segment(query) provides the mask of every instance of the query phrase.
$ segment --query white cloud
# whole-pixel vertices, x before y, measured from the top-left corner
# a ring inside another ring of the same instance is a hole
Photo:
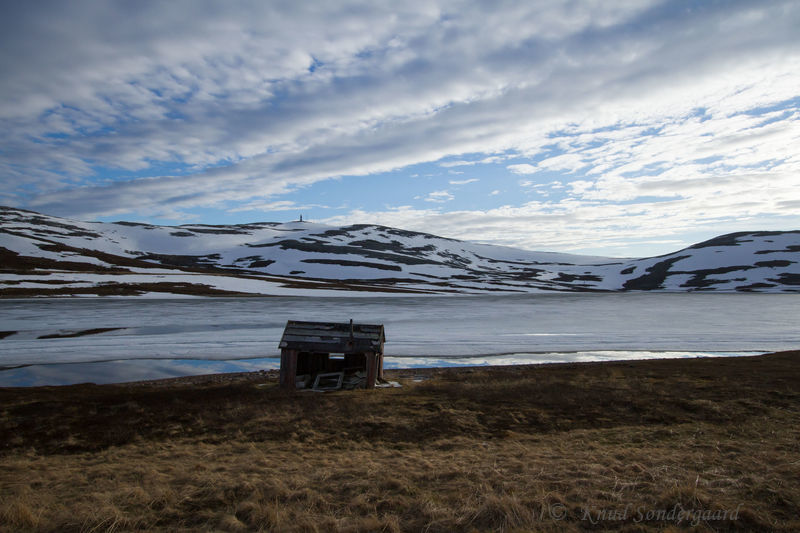
[[[533,174],[539,171],[536,166],[529,164],[514,164],[512,165],[508,165],[507,169],[513,173],[523,175]]]
[[[458,160],[460,161],[439,162],[439,166],[447,168],[451,167],[466,166],[470,166],[475,165],[479,163],[479,161],[468,161]]]
[[[585,166],[585,163],[580,155],[576,153],[569,153],[551,157],[538,162],[537,165],[538,169],[556,171],[564,171],[568,173],[572,173]],[[517,173],[532,173],[536,171],[536,167],[532,167],[531,171],[519,172]]]
[[[470,161],[464,160],[450,161],[438,162],[439,166],[447,168],[451,167],[464,166],[471,166],[479,164],[489,164],[498,163],[504,161],[508,156],[489,156],[483,158],[479,160]]]
[[[472,179],[458,180],[451,180],[450,179],[449,184],[454,185],[463,185],[480,181],[479,179],[475,178],[470,178]]]
[[[442,203],[450,201],[454,199],[454,197],[451,193],[446,190],[430,192],[424,200],[428,202],[438,203]]]

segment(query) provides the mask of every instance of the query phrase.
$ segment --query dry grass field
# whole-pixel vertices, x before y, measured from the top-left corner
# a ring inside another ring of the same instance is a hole
[[[329,393],[278,391],[274,375],[261,373],[125,385],[0,389],[0,531],[449,531],[680,530],[715,531],[799,531],[800,522],[800,351],[754,357],[577,364],[449,370],[392,371],[403,388]]]

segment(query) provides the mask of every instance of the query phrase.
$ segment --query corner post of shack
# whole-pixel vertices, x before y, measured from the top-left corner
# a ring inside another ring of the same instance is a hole
[[[383,355],[385,339],[383,324],[356,324],[351,320],[347,323],[295,321],[288,320],[279,345],[281,352],[280,387],[289,390],[299,389],[329,390],[361,388],[373,389],[377,382],[383,379]]]

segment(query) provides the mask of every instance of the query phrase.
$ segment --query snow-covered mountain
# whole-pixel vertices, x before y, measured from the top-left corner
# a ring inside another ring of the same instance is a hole
[[[308,222],[260,223],[223,226],[196,225],[156,226],[127,222],[105,223],[75,221],[8,207],[0,207],[0,296],[184,294],[207,295],[255,294],[259,295],[340,294],[344,291],[424,294],[555,291],[623,291],[627,290],[800,292],[800,231],[735,233],[719,237],[664,256],[640,259],[618,259],[532,251],[466,242],[376,225],[327,226]]]

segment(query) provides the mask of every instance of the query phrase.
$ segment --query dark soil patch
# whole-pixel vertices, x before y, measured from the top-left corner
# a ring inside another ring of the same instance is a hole
[[[354,267],[362,267],[392,271],[402,271],[402,268],[396,265],[392,265],[377,263],[344,260],[322,259],[304,259],[300,261],[304,263],[336,265]]]
[[[673,264],[691,256],[678,256],[657,263],[646,269],[647,273],[637,278],[626,281],[622,287],[626,290],[656,290],[662,288],[665,280],[669,273],[669,271]]]

